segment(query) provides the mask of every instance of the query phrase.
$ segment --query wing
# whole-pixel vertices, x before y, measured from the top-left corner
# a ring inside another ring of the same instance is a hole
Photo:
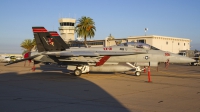
[[[148,52],[144,51],[135,52],[113,51],[94,51],[96,52],[92,51],[62,51],[60,52],[47,52],[44,54],[43,52],[43,55],[45,55],[53,60],[58,63],[59,62],[61,62],[67,64],[76,64],[89,63],[93,65],[99,66],[104,64],[111,56],[122,56],[131,55],[144,54]]]
[[[107,55],[108,56],[116,56],[131,55],[141,54],[145,54],[147,53],[146,51],[134,52],[128,52],[112,51],[62,51],[60,52],[49,52],[45,53],[45,55],[54,56],[60,57],[61,56],[68,56],[66,57],[75,56],[89,56],[93,57],[98,56],[103,56]]]

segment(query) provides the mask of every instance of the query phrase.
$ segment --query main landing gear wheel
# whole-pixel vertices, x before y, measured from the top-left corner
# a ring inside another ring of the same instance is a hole
[[[136,76],[140,76],[141,74],[141,72],[137,71],[135,73]]]
[[[82,72],[80,69],[75,69],[74,71],[74,75],[77,76],[81,76]]]

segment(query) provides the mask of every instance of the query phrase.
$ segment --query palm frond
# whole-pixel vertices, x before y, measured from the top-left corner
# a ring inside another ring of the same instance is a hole
[[[25,39],[21,44],[20,46],[24,49],[28,51],[32,51],[31,50],[34,46],[35,44],[36,46],[36,43],[34,39],[33,40],[29,39]]]
[[[75,28],[75,32],[76,32],[78,37],[84,37],[85,44],[86,44],[86,40],[88,36],[90,38],[95,36],[96,27],[95,26],[95,22],[89,17],[83,16],[82,18],[78,19],[78,23]]]

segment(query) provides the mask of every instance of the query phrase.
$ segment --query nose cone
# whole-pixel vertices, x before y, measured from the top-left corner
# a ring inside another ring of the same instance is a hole
[[[186,63],[187,64],[188,63],[195,62],[195,60],[191,58],[188,57],[175,54],[171,54],[171,56],[169,58],[169,62],[174,63]]]
[[[180,63],[188,63],[195,62],[195,60],[191,58],[182,56],[180,58]]]

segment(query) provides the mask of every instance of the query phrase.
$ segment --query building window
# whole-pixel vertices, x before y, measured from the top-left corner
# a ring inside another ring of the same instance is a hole
[[[168,45],[168,42],[166,42],[166,45]]]
[[[184,45],[185,47],[185,42]]]
[[[179,46],[179,43],[178,44]]]
[[[137,40],[138,43],[146,43],[146,40],[142,39],[143,40]]]

